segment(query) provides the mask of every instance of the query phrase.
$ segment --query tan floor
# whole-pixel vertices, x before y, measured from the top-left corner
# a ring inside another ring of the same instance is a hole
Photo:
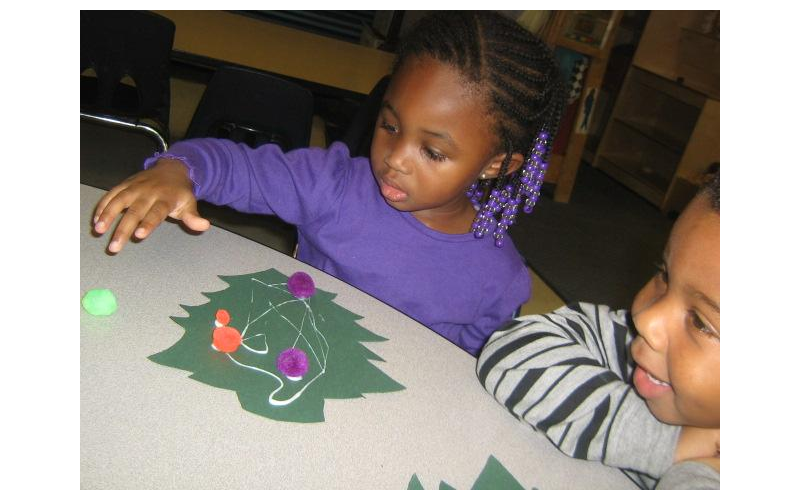
[[[543,282],[541,278],[528,268],[529,273],[531,276],[533,284],[533,291],[531,300],[523,305],[521,309],[521,315],[536,314],[541,314],[550,312],[564,305],[564,303],[554,291],[547,285]]]

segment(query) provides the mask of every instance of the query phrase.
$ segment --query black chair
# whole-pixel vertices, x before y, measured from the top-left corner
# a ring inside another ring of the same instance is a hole
[[[186,138],[207,137],[226,138],[255,148],[266,143],[276,143],[285,151],[309,146],[314,107],[313,96],[308,90],[288,81],[258,71],[224,65],[215,72],[204,93],[187,131]]]
[[[158,137],[163,149],[167,148],[170,104],[170,78],[169,65],[175,30],[174,22],[164,17],[150,12],[130,11],[82,11],[80,24],[81,94],[81,116],[117,126],[142,129]],[[132,79],[135,87],[121,82],[126,76]],[[91,68],[96,76],[84,75]]]
[[[314,108],[313,96],[309,91],[291,82],[257,71],[237,67],[223,66],[216,71],[208,85],[193,116],[186,134],[186,138],[212,137],[229,139],[255,148],[267,143],[275,143],[284,151],[309,146]],[[287,255],[295,255],[297,236],[295,227],[273,216],[240,213],[227,207],[217,206],[201,201],[199,205],[200,213],[215,225],[268,246]]]
[[[369,157],[371,145],[375,124],[383,101],[383,97],[390,80],[390,76],[388,75],[381,78],[361,104],[343,136],[342,140],[348,147],[352,156]]]

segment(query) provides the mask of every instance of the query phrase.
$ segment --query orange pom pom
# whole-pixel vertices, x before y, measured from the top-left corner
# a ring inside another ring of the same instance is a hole
[[[242,337],[239,331],[232,327],[224,326],[213,329],[213,346],[218,350],[222,352],[229,353],[235,352],[238,348],[242,341]]]
[[[223,309],[219,309],[216,314],[215,318],[217,322],[218,322],[223,326],[227,326],[230,321],[230,315],[227,310]]]

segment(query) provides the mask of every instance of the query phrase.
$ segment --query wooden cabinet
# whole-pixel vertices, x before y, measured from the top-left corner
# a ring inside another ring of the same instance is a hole
[[[600,142],[593,164],[665,211],[679,211],[692,198],[709,164],[719,161],[719,100],[711,96],[715,87],[718,98],[719,53],[717,44],[716,61],[709,60],[703,69],[702,52],[711,60],[715,52],[705,47],[692,51],[679,41],[688,28],[694,32],[697,22],[692,13],[677,11],[654,11],[651,15]],[[709,35],[701,33],[702,43],[707,44]],[[691,75],[691,87],[687,82],[683,74]],[[691,68],[692,73],[684,73],[685,68]],[[691,59],[686,56],[687,51],[692,53]]]
[[[580,95],[571,112],[569,102],[562,121],[561,129],[554,140],[555,144],[551,156],[545,182],[555,182],[554,200],[558,202],[568,202],[571,194],[587,138],[588,126],[594,109],[593,103],[603,79],[613,39],[622,15],[622,11],[556,11],[545,30],[544,39],[557,50],[564,49],[586,56],[588,60],[588,68],[583,78]],[[566,147],[560,145],[562,134],[565,139]],[[578,121],[577,116],[585,116]]]

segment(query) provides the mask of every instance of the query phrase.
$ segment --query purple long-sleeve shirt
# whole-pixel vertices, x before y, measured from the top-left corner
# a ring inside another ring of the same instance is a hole
[[[274,144],[253,149],[227,140],[195,139],[175,143],[166,154],[181,158],[188,166],[197,198],[250,213],[273,214],[298,228],[299,259],[352,285],[410,316],[475,356],[492,332],[513,316],[516,309],[530,298],[531,283],[523,260],[509,240],[503,248],[496,248],[490,236],[478,240],[471,234],[446,234],[430,229],[409,213],[396,210],[383,200],[366,158],[350,158],[348,148],[337,142],[328,149],[298,149],[285,154]],[[145,169],[154,162],[154,158],[146,162]]]

